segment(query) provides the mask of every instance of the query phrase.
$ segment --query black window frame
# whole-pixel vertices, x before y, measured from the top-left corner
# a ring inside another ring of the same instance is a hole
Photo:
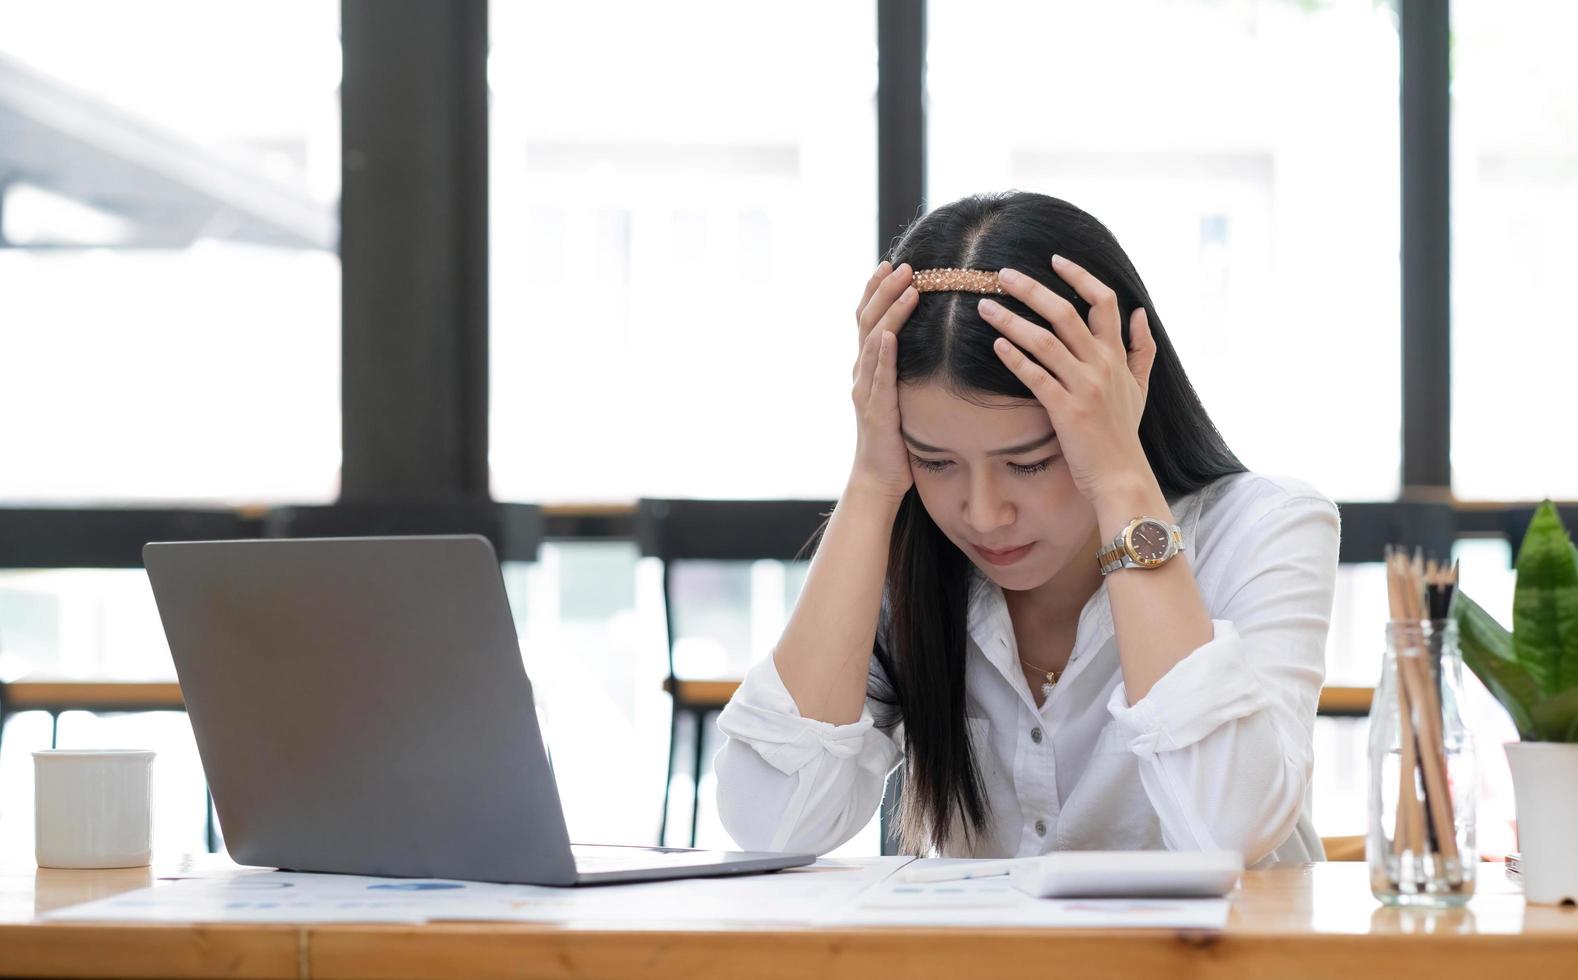
[[[322,519],[342,533],[378,533],[398,511],[405,529],[470,527],[493,538],[504,560],[535,558],[537,535],[505,532],[529,524],[550,540],[634,539],[633,510],[504,502],[490,496],[488,465],[488,0],[342,0],[342,491]],[[1400,42],[1401,236],[1401,493],[1391,502],[1343,502],[1343,561],[1374,561],[1388,541],[1415,542],[1445,553],[1457,537],[1503,536],[1516,548],[1533,509],[1527,502],[1457,501],[1451,490],[1451,434],[1449,6],[1435,0],[1395,0]],[[298,509],[192,507],[0,507],[0,568],[140,567],[140,541],[266,535]],[[926,206],[925,0],[876,0],[878,55],[877,131],[878,253]],[[1563,518],[1578,519],[1578,503],[1567,502]]]

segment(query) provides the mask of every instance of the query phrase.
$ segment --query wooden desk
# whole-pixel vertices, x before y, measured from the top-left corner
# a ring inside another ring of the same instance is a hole
[[[1226,930],[1221,935],[1168,931],[884,928],[794,929],[692,924],[668,930],[608,930],[606,923],[374,925],[126,925],[36,924],[37,912],[145,886],[153,877],[224,865],[223,857],[203,855],[144,869],[112,871],[53,871],[17,866],[0,869],[0,976],[436,977],[441,976],[576,978],[790,978],[1038,978],[1056,975],[1267,978],[1467,975],[1569,978],[1578,973],[1578,910],[1524,904],[1517,882],[1508,880],[1500,864],[1481,864],[1477,895],[1464,910],[1434,911],[1384,908],[1369,895],[1364,864],[1325,863],[1246,873]]]

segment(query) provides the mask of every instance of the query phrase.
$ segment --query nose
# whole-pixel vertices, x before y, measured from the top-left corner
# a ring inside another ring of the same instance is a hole
[[[989,476],[984,475],[972,482],[964,510],[964,522],[978,538],[990,538],[997,529],[1012,524],[1015,515],[1013,505]]]

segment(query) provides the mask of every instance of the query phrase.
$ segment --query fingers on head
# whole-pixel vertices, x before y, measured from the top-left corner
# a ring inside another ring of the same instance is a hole
[[[863,403],[869,394],[878,365],[880,331],[873,330],[867,336],[862,346],[856,370],[853,394],[857,403]]]
[[[1074,326],[1085,328],[1085,321],[1071,301],[1048,286],[1031,277],[1022,275],[1009,288],[1009,294],[1056,328],[1068,329]]]
[[[1061,384],[1047,365],[1052,358],[1042,352],[1042,345],[1037,345],[1035,350],[1029,352],[1004,339],[1005,346],[998,347],[999,355],[1006,365],[1031,391],[1034,396],[1044,402],[1058,394],[1061,388]],[[1051,338],[1054,346],[1047,346],[1046,350],[1056,350],[1066,358],[1067,352],[1055,338]]]
[[[892,272],[891,263],[887,260],[882,260],[865,285],[862,296],[856,310],[857,322],[882,281]]]
[[[893,391],[896,387],[896,365],[898,341],[896,335],[889,331],[879,329],[873,332],[879,336],[878,360],[868,395],[869,400],[874,404],[881,402],[885,404],[893,398]]]
[[[1123,326],[1120,338],[1126,353],[1131,354],[1143,352],[1153,347],[1153,339],[1149,329],[1148,317],[1143,306],[1132,309]]]
[[[1135,309],[1131,317],[1131,336],[1137,338],[1136,345],[1143,347],[1152,347],[1154,343],[1149,324],[1148,314],[1144,307],[1140,306]]]
[[[896,297],[876,323],[876,330],[887,330],[896,334],[914,310],[918,301],[918,291],[912,286],[908,286]]]
[[[886,313],[894,304],[896,299],[902,296],[910,285],[912,274],[911,268],[906,262],[894,269],[879,282],[876,289],[865,303],[859,317],[859,323],[862,331],[870,330]]]

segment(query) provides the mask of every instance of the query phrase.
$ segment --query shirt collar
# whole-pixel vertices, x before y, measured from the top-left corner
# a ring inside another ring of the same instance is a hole
[[[1017,643],[1003,590],[972,563],[970,567],[970,579],[967,622],[969,635],[983,655],[1035,710],[1019,664]],[[1066,672],[1071,675],[1081,669],[1085,654],[1104,645],[1114,630],[1106,580],[1101,583],[1082,608],[1076,630],[1076,640]],[[1186,554],[1193,556],[1198,535],[1198,525],[1205,500],[1209,487],[1169,500],[1169,508],[1181,529]]]

